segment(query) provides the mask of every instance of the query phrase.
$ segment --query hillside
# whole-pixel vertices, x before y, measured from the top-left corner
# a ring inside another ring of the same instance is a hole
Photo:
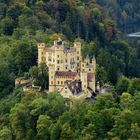
[[[97,0],[98,5],[99,4],[106,9],[109,16],[113,18],[112,19],[116,20],[119,28],[125,33],[138,32],[140,31],[140,14],[139,16],[140,10],[140,1],[138,0],[112,0],[114,1],[108,0]]]
[[[0,140],[19,140],[23,139],[28,140],[61,140],[63,139],[68,140],[75,139],[87,140],[114,139],[119,140],[130,139],[134,139],[138,140],[140,137],[140,121],[139,119],[140,109],[139,105],[140,101],[140,93],[138,93],[133,96],[127,93],[122,94],[119,101],[111,94],[104,94],[97,97],[96,102],[86,102],[78,100],[68,101],[70,100],[64,100],[58,93],[56,94],[35,93],[35,92],[24,93],[20,90],[18,90],[6,99],[0,100]]]
[[[101,79],[101,76],[97,76],[97,80],[103,82],[110,82],[115,84],[117,80],[119,75],[125,75],[131,77],[140,77],[139,72],[140,65],[139,61],[139,57],[137,53],[139,48],[135,48],[130,46],[122,37],[119,30],[116,27],[115,21],[111,20],[100,6],[94,1],[85,2],[80,0],[76,2],[72,0],[60,1],[54,2],[53,0],[47,1],[14,1],[1,1],[0,5],[1,7],[0,32],[0,64],[1,70],[0,77],[3,77],[1,82],[2,86],[0,87],[1,95],[8,94],[13,89],[14,81],[15,77],[24,75],[24,72],[28,72],[29,68],[34,65],[36,65],[37,59],[37,51],[36,44],[39,42],[44,42],[48,44],[48,46],[60,35],[58,34],[63,34],[65,39],[72,41],[78,37],[82,38],[83,46],[83,54],[84,58],[88,53],[91,58],[95,54],[99,68],[99,74],[101,70],[103,79]],[[5,71],[5,75],[3,75],[3,71]]]

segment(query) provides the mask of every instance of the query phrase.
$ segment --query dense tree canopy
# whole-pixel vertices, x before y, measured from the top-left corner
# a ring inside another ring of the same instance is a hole
[[[116,27],[116,22],[111,19],[108,15],[108,10],[105,12],[100,1],[86,0],[67,0],[63,1],[59,0],[58,1],[52,0],[45,1],[37,0],[15,0],[9,0],[7,1],[0,1],[0,8],[1,12],[0,21],[0,67],[4,67],[0,71],[4,69],[7,74],[3,75],[0,74],[0,79],[4,80],[0,88],[1,93],[1,97],[7,94],[13,87],[13,82],[15,77],[24,75],[24,72],[28,72],[29,68],[37,64],[37,48],[36,46],[37,42],[45,42],[47,47],[51,46],[54,40],[55,39],[60,36],[66,40],[73,41],[77,38],[81,38],[82,46],[82,53],[84,58],[88,53],[91,58],[95,55],[98,65],[97,78],[102,84],[106,82],[110,82],[115,85],[120,75],[124,75],[130,77],[140,77],[139,68],[140,70],[140,60],[137,46],[132,46],[128,44],[126,40],[122,38],[120,31]],[[102,2],[108,5],[110,3],[107,1]],[[114,5],[112,2],[111,4],[113,7]],[[104,77],[101,79],[102,75]],[[99,3],[100,5],[96,4]]]
[[[8,96],[8,98],[0,101],[0,113],[1,111],[0,121],[2,122],[0,126],[0,138],[4,139],[8,138],[11,140],[12,138],[17,140],[22,139],[39,139],[43,140],[68,139],[96,139],[94,140],[103,139],[139,139],[140,125],[140,121],[139,117],[140,113],[139,105],[140,101],[140,93],[138,92],[133,96],[125,91],[119,98],[120,100],[115,99],[111,93],[106,93],[97,96],[97,99],[89,102],[81,100],[73,100],[69,101],[64,99],[57,93],[49,93],[51,94],[43,93],[38,93],[33,91],[23,93],[21,90],[17,90],[12,96]],[[5,103],[5,105],[2,104]]]
[[[118,26],[119,28],[125,32],[137,32],[138,29],[140,29],[139,27],[140,25],[140,16],[139,14],[140,4],[139,0],[132,0],[134,1],[128,0],[97,0],[98,4],[99,4],[105,8],[105,11],[107,8],[107,12],[109,16],[113,19],[117,20]]]

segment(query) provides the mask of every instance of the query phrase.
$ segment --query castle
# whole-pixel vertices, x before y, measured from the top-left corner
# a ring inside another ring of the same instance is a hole
[[[94,93],[95,89],[95,77],[96,61],[94,57],[94,55],[91,61],[88,56],[83,61],[81,54],[81,43],[79,42],[74,42],[74,43],[73,47],[70,47],[59,38],[55,41],[53,46],[49,48],[45,47],[45,43],[40,43],[37,45],[38,49],[38,64],[45,62],[49,69],[49,92],[53,92],[58,91],[63,97],[67,98],[78,97],[82,97],[86,98],[87,97],[91,97],[93,91]]]

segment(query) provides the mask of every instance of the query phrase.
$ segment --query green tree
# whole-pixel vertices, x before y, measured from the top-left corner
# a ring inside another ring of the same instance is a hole
[[[2,127],[4,128],[0,130],[0,139],[3,140],[11,140],[12,138],[12,134],[10,130],[11,129],[6,128],[8,127]]]
[[[35,99],[30,103],[30,107],[31,111],[30,110],[31,115],[34,115],[32,116],[37,117],[42,114],[42,115],[46,113],[47,113],[48,110],[46,109],[49,109],[49,104],[47,100],[42,98],[42,97]]]
[[[49,116],[45,115],[40,115],[37,121],[37,138],[41,140],[43,139],[46,140],[50,139],[50,127],[52,123],[51,118]]]
[[[33,80],[33,83],[38,85],[39,87],[40,85],[42,89],[44,89],[48,88],[48,68],[46,64],[45,63],[41,63],[38,67],[36,66],[32,66],[34,67],[30,68],[29,72]]]
[[[4,97],[12,92],[12,91],[14,87],[14,75],[10,74],[7,64],[0,64],[0,98]]]
[[[117,83],[116,87],[119,94],[122,94],[123,92],[127,92],[130,85],[130,81],[127,77],[123,76],[120,76],[117,82]]]
[[[10,49],[10,54],[12,58],[12,60],[8,60],[12,63],[10,63],[10,67],[14,68],[14,71],[15,73],[20,75],[23,71],[24,72],[28,71],[30,67],[36,64],[37,49],[34,44],[33,40],[30,41],[29,39],[22,39],[24,40],[20,40],[15,43],[16,42],[13,42],[12,47]]]
[[[12,35],[14,27],[14,22],[11,18],[7,17],[3,19],[2,18],[0,25],[0,30],[1,32],[0,33],[3,34],[8,35]]]
[[[107,81],[107,74],[104,68],[104,67],[101,66],[101,67],[98,65],[97,64],[96,71],[96,82],[97,80],[100,84],[101,85],[105,84]]]
[[[129,139],[130,140],[136,140],[140,139],[140,128],[138,124],[137,123],[133,124],[135,123],[131,124],[131,135]]]
[[[83,129],[82,133],[83,137],[82,135],[83,139],[84,140],[88,140],[97,139],[97,134],[96,136],[95,128],[94,124],[88,124],[88,126]]]
[[[25,139],[27,136],[30,126],[30,118],[29,111],[25,105],[21,103],[17,104],[16,104],[14,108],[11,109],[11,112],[9,118],[10,116],[10,121],[13,132],[13,134],[16,138],[16,140],[18,140]]]
[[[115,107],[116,105],[115,100],[112,94],[110,93],[104,93],[106,94],[98,95],[97,97],[97,101],[95,103],[95,107],[98,109],[102,109]]]
[[[51,140],[57,140],[55,139],[60,140],[61,130],[61,126],[59,121],[57,121],[57,123],[51,125],[51,129],[50,127],[51,133],[50,131],[51,135]]]
[[[62,126],[61,136],[60,136],[62,140],[73,139],[73,132],[69,124],[67,123],[66,123],[63,125]]]
[[[128,109],[126,109],[122,111],[120,115],[116,116],[115,125],[114,123],[114,128],[111,130],[112,132],[113,137],[118,137],[120,139],[129,139],[131,135],[131,132],[132,134],[130,127],[131,129],[131,125],[134,119],[134,115],[132,111]]]
[[[18,3],[16,3],[16,4],[9,7],[7,12],[7,16],[11,17],[12,19],[17,20],[17,18],[21,15],[23,7],[24,6]]]
[[[121,97],[120,98],[120,104],[123,109],[127,108],[131,108],[133,104],[133,100],[134,102],[132,95],[128,93],[122,93]]]
[[[138,92],[139,90],[140,92],[140,78],[135,78],[131,80],[130,85],[128,89],[128,93],[129,92],[132,94],[134,94]]]

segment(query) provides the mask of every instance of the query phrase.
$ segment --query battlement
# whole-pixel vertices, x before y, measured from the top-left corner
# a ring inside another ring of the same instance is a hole
[[[75,43],[74,41],[74,47],[81,47],[81,43],[76,41]]]
[[[44,49],[45,47],[45,43],[38,43],[37,45],[38,49]]]

